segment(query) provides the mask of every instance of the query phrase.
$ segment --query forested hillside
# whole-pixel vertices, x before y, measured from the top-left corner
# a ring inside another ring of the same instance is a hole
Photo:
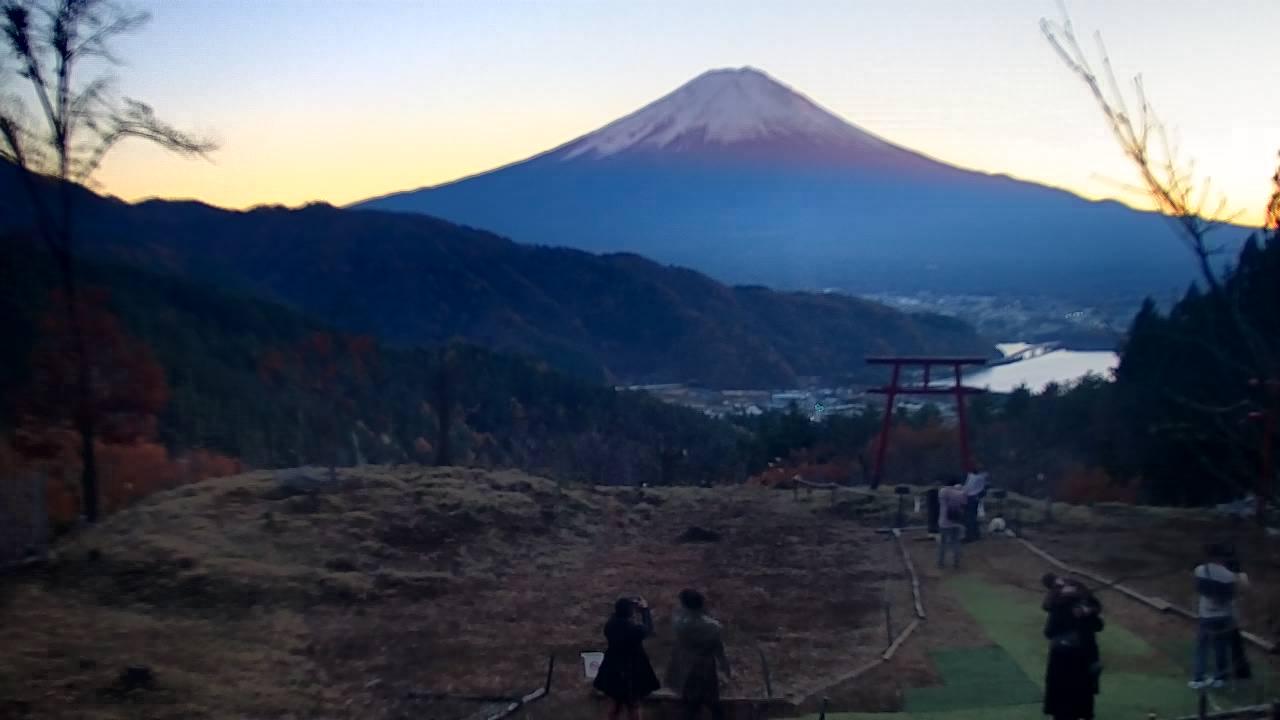
[[[726,481],[743,475],[739,431],[695,412],[565,375],[540,362],[457,343],[438,347],[402,347],[339,332],[277,304],[246,298],[142,270],[86,263],[83,277],[103,304],[87,316],[100,325],[120,324],[97,333],[127,350],[96,361],[105,365],[127,355],[136,366],[152,355],[164,373],[160,379],[115,366],[98,368],[129,384],[100,403],[104,417],[129,419],[125,441],[156,438],[171,450],[206,449],[258,466],[370,462],[410,461],[521,467],[560,478],[603,483],[696,483]],[[43,362],[40,374],[32,374],[33,353],[46,346],[61,316],[51,298],[54,284],[43,254],[23,243],[3,243],[3,275],[13,281],[0,284],[0,332],[6,340],[0,353],[0,413],[4,434],[32,441],[53,426],[71,424],[57,415],[58,373]]]
[[[1151,491],[1156,497],[1184,502],[1197,502],[1241,495],[1254,489],[1259,472],[1264,438],[1274,443],[1277,438],[1267,426],[1280,411],[1280,234],[1274,229],[1250,239],[1216,294],[1194,287],[1165,315],[1148,302],[1136,317],[1126,343],[1114,390],[1118,409],[1129,422],[1116,430],[1127,446],[1126,453],[1117,458],[1118,470],[1150,479]]]
[[[460,338],[493,349],[518,350],[585,378],[613,383],[686,381],[716,387],[795,387],[804,376],[866,376],[865,355],[889,352],[991,354],[992,347],[961,321],[934,315],[910,315],[852,296],[775,292],[757,287],[728,287],[696,272],[658,264],[634,255],[594,255],[583,251],[522,245],[493,234],[418,215],[340,209],[321,204],[293,210],[270,206],[239,213],[190,202],[153,201],[130,205],[79,189],[74,193],[81,250],[96,257],[147,268],[282,302],[335,326],[397,344],[436,344]],[[24,232],[31,224],[30,209],[10,167],[0,163],[0,231]]]

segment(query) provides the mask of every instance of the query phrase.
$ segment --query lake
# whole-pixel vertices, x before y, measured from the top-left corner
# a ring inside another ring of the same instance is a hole
[[[1050,383],[1067,384],[1092,374],[1111,379],[1119,362],[1118,353],[1107,351],[1086,351],[1056,350],[1039,356],[1007,364],[995,366],[974,372],[965,377],[966,384],[986,388],[994,392],[1009,392],[1023,384],[1033,392],[1038,392]],[[1021,343],[1008,343],[997,346],[1007,355],[1027,346]]]

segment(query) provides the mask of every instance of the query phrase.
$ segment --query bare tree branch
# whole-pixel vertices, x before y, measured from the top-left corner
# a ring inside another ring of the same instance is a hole
[[[150,18],[146,12],[132,12],[104,0],[9,0],[0,5],[3,10],[4,51],[18,63],[17,76],[26,81],[41,106],[40,122],[48,136],[13,112],[2,113],[26,144],[24,167],[36,173],[87,184],[107,154],[122,140],[135,138],[157,144],[173,152],[189,156],[206,156],[217,147],[213,140],[182,131],[160,120],[148,105],[129,98],[114,98],[114,77],[103,73],[78,86],[75,73],[79,60],[94,57],[118,64],[109,44],[114,38],[142,27]],[[32,153],[33,139],[52,150],[47,155]],[[5,148],[5,159],[15,160],[12,148]]]
[[[1208,184],[1204,186],[1201,200],[1195,200],[1194,164],[1185,165],[1178,160],[1177,145],[1169,141],[1168,135],[1150,103],[1141,76],[1134,77],[1133,92],[1138,110],[1136,117],[1129,111],[1126,95],[1120,91],[1110,59],[1100,34],[1095,35],[1103,70],[1101,74],[1095,72],[1087,54],[1079,45],[1070,19],[1064,11],[1062,20],[1056,23],[1044,18],[1040,23],[1041,31],[1065,65],[1086,84],[1107,121],[1111,131],[1123,151],[1139,172],[1147,193],[1161,213],[1171,218],[1181,232],[1185,243],[1196,258],[1202,277],[1211,290],[1218,290],[1220,281],[1211,261],[1212,254],[1205,237],[1226,220],[1217,213],[1207,213]],[[1153,137],[1159,141],[1160,153],[1153,152]]]
[[[106,120],[105,127],[100,129],[96,142],[73,170],[73,178],[82,183],[94,173],[107,153],[120,141],[129,138],[141,139],[181,155],[205,157],[217,147],[215,142],[179,130],[175,127],[158,119],[149,105],[125,97],[123,110],[115,112]]]
[[[1063,5],[1059,22],[1041,19],[1040,30],[1063,63],[1087,86],[1123,153],[1135,165],[1149,198],[1161,213],[1172,219],[1184,244],[1191,250],[1208,293],[1207,323],[1198,329],[1195,336],[1176,339],[1200,350],[1211,360],[1219,389],[1236,395],[1236,401],[1208,402],[1167,389],[1165,393],[1173,404],[1191,410],[1198,419],[1192,440],[1205,440],[1201,435],[1208,430],[1227,455],[1208,463],[1204,457],[1196,457],[1211,472],[1237,482],[1247,475],[1256,447],[1252,431],[1240,425],[1248,412],[1266,403],[1241,382],[1280,377],[1277,335],[1262,328],[1250,310],[1240,306],[1245,299],[1236,283],[1227,288],[1233,271],[1225,270],[1220,277],[1213,260],[1226,250],[1222,245],[1211,245],[1207,239],[1214,229],[1239,217],[1239,213],[1227,217],[1225,197],[1213,202],[1212,180],[1197,181],[1195,162],[1181,162],[1176,137],[1172,139],[1150,103],[1141,75],[1133,79],[1132,96],[1136,113],[1130,112],[1127,94],[1121,91],[1101,34],[1095,36],[1102,72],[1096,72],[1078,42],[1069,16]],[[1275,175],[1276,190],[1267,209],[1267,228],[1280,224],[1280,171]]]
[[[150,19],[150,14],[142,11],[128,13],[116,8],[117,15],[104,22],[99,20],[97,29],[71,48],[72,53],[77,57],[98,57],[112,64],[121,64],[110,50],[108,43],[114,37],[132,32],[144,26]]]
[[[114,99],[113,78],[103,73],[79,85],[77,73],[81,59],[96,58],[112,65],[117,62],[109,44],[114,38],[140,28],[148,19],[147,13],[129,12],[108,0],[0,0],[0,88],[15,77],[36,96],[41,111],[35,122],[27,119],[17,96],[0,96],[0,157],[16,164],[35,211],[39,234],[55,260],[63,288],[68,298],[67,311],[76,354],[78,407],[73,411],[81,439],[82,481],[85,515],[90,522],[97,520],[98,506],[93,419],[87,409],[91,391],[90,359],[78,313],[73,214],[73,183],[89,183],[106,155],[122,140],[136,138],[184,155],[205,156],[215,148],[213,141],[196,137],[160,120],[148,105],[130,98]],[[6,61],[16,61],[17,69],[10,71]]]

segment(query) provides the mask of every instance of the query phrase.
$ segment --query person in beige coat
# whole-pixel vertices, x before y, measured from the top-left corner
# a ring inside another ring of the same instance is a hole
[[[666,686],[681,696],[684,720],[695,720],[704,706],[708,708],[713,720],[722,720],[725,715],[720,699],[720,672],[730,679],[731,670],[724,648],[721,624],[706,613],[704,596],[696,590],[685,589],[679,595],[681,607],[674,620],[674,647],[666,678]]]

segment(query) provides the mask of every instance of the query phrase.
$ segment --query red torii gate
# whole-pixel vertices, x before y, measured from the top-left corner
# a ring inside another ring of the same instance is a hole
[[[967,472],[973,469],[969,450],[965,412],[965,395],[984,393],[986,389],[964,386],[962,382],[962,367],[973,365],[981,366],[986,364],[987,359],[970,357],[869,357],[866,362],[871,365],[892,365],[891,383],[886,387],[874,388],[868,392],[887,395],[886,406],[882,428],[879,438],[871,487],[879,487],[888,443],[895,401],[898,395],[954,395],[957,408],[958,430],[963,471]],[[931,387],[931,371],[934,366],[950,367],[954,373],[954,385],[942,387]],[[923,366],[923,380],[920,386],[904,386],[900,384],[902,366]]]

